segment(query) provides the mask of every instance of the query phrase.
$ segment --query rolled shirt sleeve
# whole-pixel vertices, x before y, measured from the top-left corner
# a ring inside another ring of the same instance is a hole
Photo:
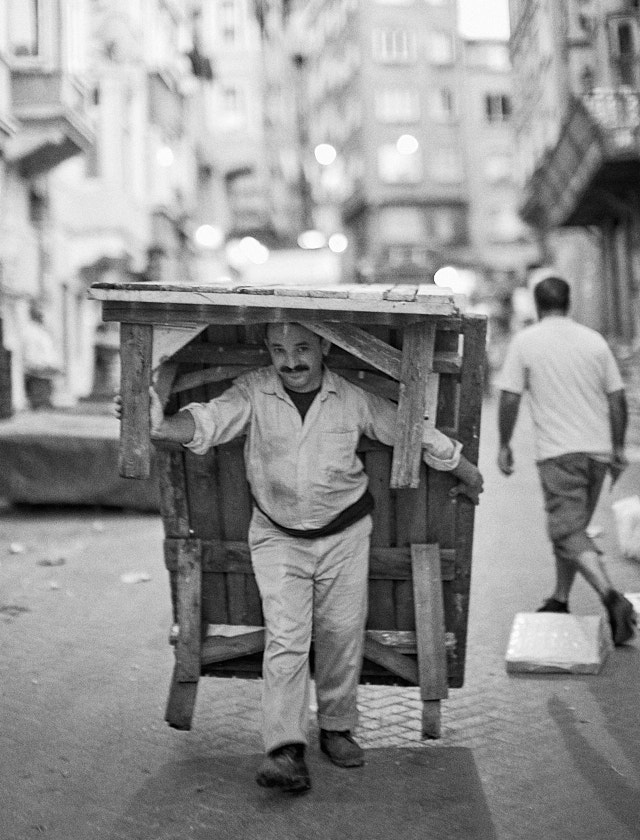
[[[424,461],[429,467],[441,471],[451,471],[459,465],[463,444],[450,438],[425,420],[422,443],[423,449],[422,456]],[[388,399],[361,391],[367,406],[364,434],[383,443],[393,446],[395,442],[395,432],[397,424],[397,407]]]
[[[180,411],[188,411],[192,415],[195,426],[195,434],[189,443],[184,444],[186,448],[198,455],[205,454],[211,447],[229,442],[245,433],[251,416],[251,404],[248,395],[242,386],[235,384],[220,396],[206,403],[191,403],[183,407]]]

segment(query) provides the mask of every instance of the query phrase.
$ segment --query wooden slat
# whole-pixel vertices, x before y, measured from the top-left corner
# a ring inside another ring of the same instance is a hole
[[[165,720],[172,727],[179,730],[188,731],[191,727],[197,692],[198,682],[179,682],[177,678],[178,667],[177,662],[174,668],[165,714]]]
[[[241,541],[200,540],[202,548],[202,572],[210,574],[224,574],[249,575],[253,574],[248,543]],[[411,547],[384,547],[372,546],[370,553],[370,564],[369,575],[374,579],[391,581],[411,579],[412,572]],[[440,549],[440,561],[442,580],[452,580],[456,562],[454,549]],[[164,541],[166,566],[171,571],[176,571],[178,567],[178,551],[181,539],[168,539]],[[212,623],[225,623],[222,619]]]
[[[371,544],[376,547],[391,546],[393,542],[393,532],[392,503],[388,487],[389,476],[391,461],[391,452],[388,448],[368,451],[364,458],[365,467],[369,480],[369,489],[374,499],[375,504],[373,522],[373,528],[371,536]]]
[[[152,327],[148,325],[132,324],[122,324],[120,328],[120,349],[122,370],[127,372],[121,382],[122,414],[120,428],[119,472],[124,478],[150,478],[149,395],[149,388],[151,384]]]
[[[345,310],[372,313],[389,313],[402,312],[426,315],[455,315],[458,310],[451,293],[432,285],[421,286],[414,301],[383,299],[376,286],[355,285],[350,290],[343,284],[335,286],[335,293],[330,296],[313,296],[313,288],[305,287],[298,290],[292,287],[271,288],[251,286],[224,289],[212,286],[178,285],[146,283],[140,284],[120,284],[96,283],[91,286],[89,293],[95,299],[116,301],[142,305],[156,304],[162,306],[186,305],[194,314],[186,323],[200,322],[195,313],[203,305],[222,307],[307,310],[307,317],[319,309],[331,312]]]
[[[439,388],[440,377],[438,373],[432,372],[427,374],[425,389],[425,424],[429,427],[434,428],[436,424],[438,408]]]
[[[417,655],[417,648],[416,635],[415,631],[387,630],[389,631],[369,630],[366,633],[366,637],[373,639],[380,644],[393,649],[401,653]]]
[[[422,325],[413,325],[405,329],[403,344],[401,381],[391,479],[391,488],[417,488],[419,483],[427,387],[427,376],[431,372],[435,337],[435,326],[429,323]]]
[[[481,410],[485,377],[486,318],[477,316],[471,316],[463,320],[464,362],[461,377],[461,392],[463,396],[460,402],[458,421],[458,434],[463,443],[466,457],[474,463],[478,462],[481,424]],[[455,546],[456,554],[455,578],[451,585],[457,608],[450,611],[450,630],[456,635],[456,655],[450,659],[450,685],[457,687],[463,684],[466,655],[466,645],[475,512],[475,505],[458,495],[454,510],[455,541],[449,544]]]
[[[269,351],[263,346],[234,344],[227,345],[193,342],[181,349],[171,360],[176,363],[199,364],[209,364],[214,368],[221,368],[238,366],[250,369],[270,364]],[[375,367],[334,345],[328,358],[329,367],[333,370],[347,369],[377,371]],[[462,358],[458,352],[449,350],[439,350],[434,352],[433,371],[440,373],[458,374],[461,370]],[[260,329],[249,326],[245,329]]]
[[[189,325],[169,327],[155,326],[153,332],[152,368],[155,369],[161,364],[167,361],[180,349],[206,328],[204,325]]]
[[[385,378],[380,375],[366,371],[360,371],[338,368],[331,366],[333,371],[364,390],[375,395],[397,402],[399,397],[399,383],[394,380]]]
[[[195,682],[199,679],[201,671],[201,644],[202,630],[201,607],[201,543],[196,539],[178,540],[177,573],[177,621],[179,625],[179,631],[176,647],[176,678],[178,682]]]
[[[379,370],[398,380],[401,376],[402,364],[402,356],[400,352],[363,329],[348,325],[330,324],[322,322],[304,322],[304,326]]]
[[[189,510],[187,499],[183,452],[157,449],[155,456],[159,479],[160,512],[162,517],[165,535],[168,538],[172,537],[187,538],[190,534]]]
[[[153,378],[153,387],[159,398],[164,409],[174,388],[174,382],[176,378],[179,366],[175,363],[165,362],[158,367]]]
[[[411,545],[416,623],[416,632],[420,681],[420,691],[422,700],[442,699],[448,696],[448,682],[442,590],[439,551],[438,545]]]
[[[204,640],[202,648],[202,665],[204,666],[223,661],[264,651],[264,630],[257,630],[245,634],[234,636],[209,636]]]
[[[418,685],[418,668],[416,662],[405,655],[390,647],[382,644],[368,633],[365,635],[364,652],[364,657],[380,665],[414,685]]]
[[[439,699],[432,700],[423,700],[422,719],[421,723],[422,733],[422,737],[426,739],[438,739],[441,735],[441,704]]]
[[[247,326],[251,324],[305,322],[311,317],[316,321],[321,320],[328,323],[357,324],[368,327],[373,324],[380,324],[392,327],[402,327],[410,323],[423,321],[427,316],[419,306],[417,312],[408,312],[405,308],[384,312],[370,312],[367,307],[326,309],[322,307],[303,308],[267,309],[249,305],[217,305],[177,303],[168,304],[121,301],[104,301],[102,315],[104,321],[117,321],[124,323],[147,324],[169,326],[182,325],[195,319],[202,324]],[[440,312],[435,319],[446,327],[449,320],[446,312]],[[270,299],[279,305],[280,299]]]
[[[255,368],[242,365],[225,365],[207,369],[185,373],[176,379],[175,383],[172,390],[173,393],[180,393],[209,383],[220,382],[230,379],[232,379]]]

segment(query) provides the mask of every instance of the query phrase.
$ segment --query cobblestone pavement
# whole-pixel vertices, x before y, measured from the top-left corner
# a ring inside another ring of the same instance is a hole
[[[170,617],[168,585],[160,554],[162,531],[158,517],[103,512],[7,510],[0,515],[0,791],[0,840],[46,837],[61,840],[259,837],[304,840],[314,837],[475,838],[569,840],[631,840],[640,836],[640,655],[638,642],[613,651],[599,675],[507,675],[503,661],[514,613],[534,610],[552,586],[552,571],[526,418],[515,439],[516,474],[506,480],[495,470],[495,404],[485,405],[481,455],[487,488],[477,517],[465,686],[443,701],[443,734],[437,742],[420,740],[421,706],[417,689],[361,686],[359,738],[375,767],[393,755],[419,755],[430,761],[455,756],[476,774],[492,827],[455,828],[451,814],[464,805],[465,795],[450,769],[452,811],[446,819],[433,807],[421,825],[392,833],[357,813],[362,832],[331,832],[324,824],[345,797],[312,799],[276,808],[261,801],[251,777],[260,752],[260,681],[202,679],[191,732],[176,732],[162,722],[173,657],[167,641]],[[612,499],[639,492],[640,464],[633,464],[610,495],[606,490],[595,516],[612,575],[625,592],[640,592],[640,565],[617,555],[610,506]],[[578,580],[570,606],[575,613],[596,614],[601,608],[591,589]],[[323,782],[329,778],[314,745],[311,772]],[[249,780],[231,787],[226,768],[232,761]]]

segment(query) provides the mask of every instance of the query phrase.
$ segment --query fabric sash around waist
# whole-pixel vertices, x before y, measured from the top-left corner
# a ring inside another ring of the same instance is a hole
[[[271,518],[260,506],[253,496],[252,500],[254,505],[277,529],[290,536],[305,539],[315,539],[332,535],[340,532],[372,512],[374,508],[374,500],[368,488],[363,495],[354,503],[342,511],[328,523],[319,528],[307,530],[293,529],[282,525]]]

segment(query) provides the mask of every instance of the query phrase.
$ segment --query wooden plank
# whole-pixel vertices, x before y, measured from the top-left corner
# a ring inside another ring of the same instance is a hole
[[[178,541],[177,574],[177,619],[179,630],[176,646],[176,678],[178,682],[197,682],[201,672],[201,652],[202,630],[201,605],[201,545],[198,539],[187,539]]]
[[[438,410],[439,388],[439,382],[440,378],[439,373],[431,372],[427,374],[425,389],[425,423],[428,427],[435,428]]]
[[[427,323],[423,325],[413,325],[405,329],[403,345],[401,381],[391,479],[391,488],[417,488],[419,483],[427,386],[427,376],[431,372],[435,337],[435,325]]]
[[[366,391],[375,395],[397,402],[399,397],[399,383],[394,380],[385,378],[380,375],[366,371],[358,371],[340,368],[331,364],[331,370]]]
[[[222,533],[220,518],[219,506],[222,502],[219,492],[217,450],[213,448],[202,455],[196,455],[189,451],[185,451],[184,456],[186,471],[186,480],[192,533],[201,539],[219,539]]]
[[[417,648],[416,635],[415,631],[408,631],[392,630],[388,631],[372,630],[366,631],[367,637],[373,639],[383,646],[389,647],[401,653],[417,655]]]
[[[223,537],[228,540],[243,540],[247,534],[252,513],[252,502],[249,488],[246,478],[243,449],[238,447],[219,447],[218,452],[219,465],[218,482],[220,498],[223,502],[221,506],[221,524]]]
[[[153,386],[164,409],[166,407],[170,396],[173,390],[173,386],[178,372],[178,365],[175,363],[165,362],[156,369],[153,379]]]
[[[264,630],[256,630],[242,635],[226,636],[207,636],[203,643],[202,650],[202,665],[205,666],[235,658],[261,652],[264,650]]]
[[[306,322],[311,317],[316,321],[346,324],[360,324],[367,327],[378,324],[394,327],[401,327],[407,324],[425,320],[427,313],[398,310],[387,312],[369,312],[366,308],[354,309],[298,309],[290,307],[286,309],[267,309],[254,306],[235,306],[184,304],[134,303],[126,301],[104,301],[102,311],[103,320],[129,323],[173,326],[195,321],[205,324],[245,326],[255,324],[273,323]],[[433,317],[445,328],[450,319],[445,311]]]
[[[169,306],[185,304],[196,309],[203,305],[233,307],[277,308],[282,309],[292,308],[305,310],[309,313],[322,309],[332,311],[348,309],[365,312],[404,312],[424,314],[454,315],[458,311],[452,293],[436,286],[423,285],[414,301],[383,299],[381,294],[376,294],[376,287],[355,286],[346,301],[344,297],[345,286],[336,286],[336,296],[318,298],[296,293],[293,287],[280,288],[276,296],[272,288],[250,286],[225,290],[210,286],[155,284],[121,284],[97,283],[90,287],[89,294],[94,299]]]
[[[176,452],[158,449],[155,456],[159,480],[160,509],[166,538],[187,538],[190,534],[189,510],[188,506],[183,451]]]
[[[206,540],[200,540],[202,548],[202,571],[208,574],[230,574],[253,576],[248,543],[241,541]],[[410,547],[387,547],[373,546],[370,551],[370,564],[369,575],[374,579],[394,581],[399,580],[410,580],[412,572]],[[455,551],[451,549],[440,549],[441,569],[442,580],[453,580],[455,564]],[[166,539],[165,544],[165,564],[170,571],[177,571],[179,539]],[[219,620],[212,623],[226,623]]]
[[[224,365],[198,371],[194,371],[182,374],[176,381],[172,390],[173,393],[178,393],[210,383],[219,382],[234,378],[255,368],[242,365]]]
[[[416,662],[405,655],[390,647],[382,644],[376,639],[368,634],[365,635],[364,652],[364,657],[380,665],[414,685],[418,685],[418,668]]]
[[[367,629],[384,630],[394,628],[394,623],[395,617],[394,612],[393,589],[394,584],[393,580],[387,579],[381,577],[373,578],[370,575],[368,588],[369,592],[369,604],[367,624]]]
[[[422,700],[434,700],[448,697],[448,682],[443,603],[439,551],[438,545],[411,545],[414,591],[414,603],[416,619],[416,634],[418,650],[419,683]]]
[[[250,369],[270,364],[269,351],[263,346],[234,344],[226,345],[197,342],[187,345],[172,358],[172,362],[192,364],[207,364],[213,367],[238,366]],[[330,353],[328,363],[332,370],[349,369],[375,371],[375,367],[334,345]],[[450,350],[439,350],[434,352],[433,371],[440,373],[458,374],[461,370],[462,358],[458,352]],[[262,327],[248,325],[245,330],[253,329],[262,331]]]
[[[203,324],[194,324],[192,325],[186,325],[169,327],[155,326],[153,332],[152,368],[155,370],[157,367],[168,360],[180,349],[206,328]]]
[[[478,462],[481,424],[481,411],[483,395],[486,357],[486,318],[479,316],[470,316],[463,319],[464,354],[460,388],[461,396],[458,418],[458,435],[463,444],[466,457],[474,463]],[[455,608],[449,611],[449,629],[455,636],[456,643],[455,656],[450,656],[450,683],[454,688],[463,685],[466,656],[466,646],[474,525],[476,508],[472,503],[459,496],[454,508],[455,526],[455,539],[453,543],[456,553],[455,577],[451,585]]]
[[[438,739],[441,735],[441,704],[439,699],[433,700],[423,700],[422,717],[421,721],[422,737],[425,739]]]
[[[392,506],[388,486],[391,461],[391,451],[388,448],[368,451],[364,458],[365,469],[369,480],[369,489],[374,499],[375,506],[373,520],[373,528],[371,538],[371,545],[378,547],[391,545],[394,528],[394,523],[392,517]]]
[[[187,731],[191,729],[193,715],[197,694],[198,682],[179,682],[177,676],[178,667],[177,662],[174,667],[165,714],[165,721],[173,728],[180,730]]]
[[[120,428],[119,474],[126,478],[150,478],[149,399],[149,389],[151,382],[152,326],[136,324],[122,324],[120,328],[120,350],[123,375],[121,383],[122,412]]]
[[[306,322],[302,325],[353,355],[385,373],[397,380],[401,378],[402,364],[402,354],[387,343],[377,338],[370,333],[360,328],[348,325],[330,324],[319,322]]]

